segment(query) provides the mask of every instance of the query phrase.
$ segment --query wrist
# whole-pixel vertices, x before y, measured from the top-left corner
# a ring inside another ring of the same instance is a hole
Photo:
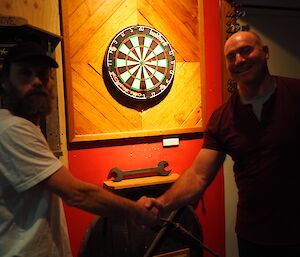
[[[160,205],[160,209],[161,213],[165,213],[169,211],[170,207],[169,203],[165,197],[163,196],[161,196],[156,199],[156,200],[159,204]]]

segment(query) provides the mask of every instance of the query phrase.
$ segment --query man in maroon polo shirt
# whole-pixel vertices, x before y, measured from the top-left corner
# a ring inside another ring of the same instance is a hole
[[[269,55],[268,46],[264,45],[258,35],[251,32],[238,32],[229,38],[225,44],[224,51],[227,67],[232,77],[238,84],[238,89],[227,102],[217,109],[211,116],[204,134],[204,142],[201,150],[192,165],[183,174],[173,187],[156,200],[145,198],[141,199],[150,210],[153,205],[160,207],[162,211],[167,211],[181,207],[200,197],[215,177],[227,154],[231,156],[234,162],[234,171],[239,197],[237,209],[236,230],[238,241],[240,257],[300,257],[300,147],[300,80],[274,76],[269,73],[267,62]]]

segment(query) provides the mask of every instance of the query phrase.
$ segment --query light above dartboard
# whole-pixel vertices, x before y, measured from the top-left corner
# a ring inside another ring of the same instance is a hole
[[[166,38],[162,33],[151,27],[138,25],[125,28],[114,37],[108,47],[105,58],[105,69],[112,85],[123,95],[135,101],[145,101],[157,98],[169,91],[173,81],[175,70],[175,60],[174,51]]]

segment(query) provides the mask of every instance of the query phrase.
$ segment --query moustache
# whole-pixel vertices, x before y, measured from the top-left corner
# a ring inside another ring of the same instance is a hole
[[[52,93],[47,90],[43,88],[35,88],[31,90],[26,93],[23,97],[24,98],[28,98],[34,96],[43,96],[47,97],[52,96]]]

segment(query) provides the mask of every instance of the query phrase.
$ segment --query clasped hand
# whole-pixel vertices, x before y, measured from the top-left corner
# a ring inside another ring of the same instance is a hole
[[[149,197],[143,196],[137,201],[137,203],[141,208],[142,211],[138,217],[134,222],[139,229],[145,230],[158,224],[160,219],[160,215],[163,210],[163,206],[162,205],[157,199]]]

